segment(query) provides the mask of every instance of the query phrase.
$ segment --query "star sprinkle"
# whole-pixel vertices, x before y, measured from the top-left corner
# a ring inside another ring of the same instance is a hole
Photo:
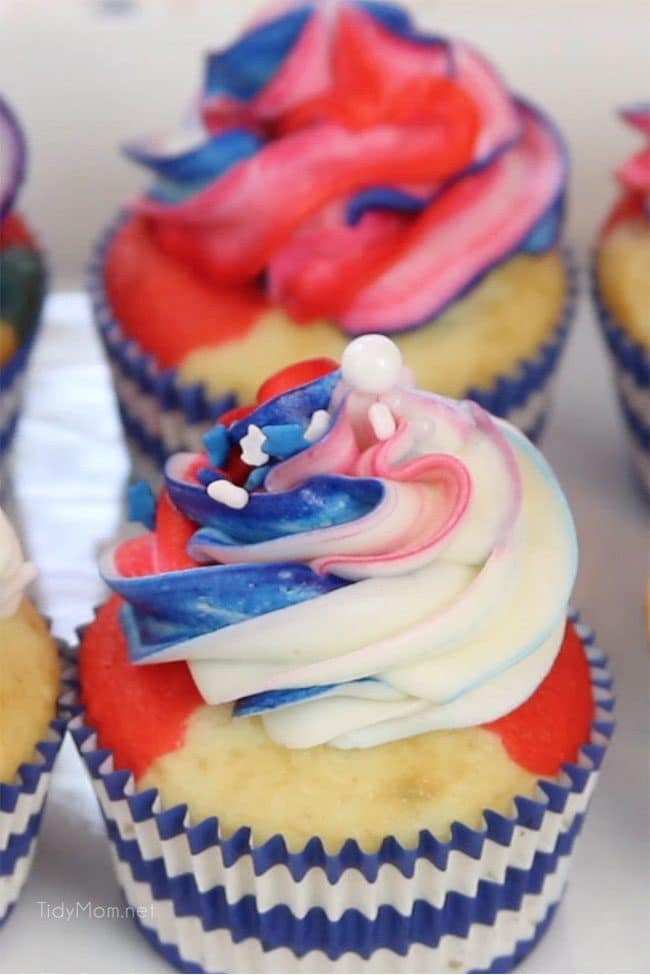
[[[155,522],[156,501],[152,489],[146,481],[142,480],[128,486],[127,497],[128,520],[132,522],[138,522],[150,530],[154,528]]]
[[[224,467],[226,465],[230,449],[230,444],[227,429],[224,425],[218,423],[203,435],[203,442],[213,465],[218,468]]]
[[[239,440],[244,463],[250,466],[257,467],[267,463],[269,459],[269,454],[262,449],[262,445],[266,440],[266,434],[257,426],[251,423],[248,427],[246,435]]]

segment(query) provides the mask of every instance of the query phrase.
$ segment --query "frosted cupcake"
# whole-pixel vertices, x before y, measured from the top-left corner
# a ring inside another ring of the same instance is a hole
[[[15,116],[5,101],[0,98],[0,465],[9,447],[19,415],[21,393],[25,370],[34,340],[45,290],[45,266],[36,241],[21,215],[15,209],[16,196],[25,175],[26,161],[26,147],[23,133]]]
[[[606,341],[610,352],[621,405],[631,440],[635,463],[646,490],[650,493],[650,104],[626,108],[621,111],[622,118],[641,132],[647,145],[616,170],[622,191],[604,226],[598,243],[594,273],[595,296]]]
[[[142,453],[159,462],[177,449],[199,449],[201,436],[223,409],[250,399],[266,375],[303,357],[340,356],[350,336],[370,332],[391,334],[422,387],[452,396],[469,396],[494,413],[508,417],[533,438],[540,433],[548,403],[549,385],[567,329],[572,284],[560,247],[568,167],[562,136],[537,108],[513,95],[493,67],[467,44],[421,33],[402,9],[387,4],[337,3],[330,13],[317,4],[299,6],[256,22],[234,45],[207,58],[203,89],[183,130],[128,146],[128,156],[153,172],[153,182],[109,230],[96,251],[90,284],[98,321],[108,351],[127,434]]]
[[[47,626],[23,592],[35,574],[34,566],[24,560],[15,532],[0,508],[0,873],[0,925],[6,920],[27,877],[36,846],[41,817],[52,767],[62,739],[65,723],[57,714],[57,700],[59,693],[59,658],[57,646]]]
[[[567,504],[549,467],[525,437],[478,406],[415,390],[395,344],[382,336],[365,336],[347,347],[341,369],[322,360],[299,363],[265,382],[255,403],[223,417],[207,436],[205,452],[171,457],[158,501],[142,486],[131,494],[135,512],[150,528],[107,553],[101,569],[114,594],[83,635],[80,652],[81,697],[85,710],[71,723],[106,817],[120,884],[147,937],[176,965],[186,970],[389,971],[507,971],[536,943],[553,916],[611,727],[609,683],[603,655],[590,646],[589,633],[566,614],[576,568],[576,537]]]

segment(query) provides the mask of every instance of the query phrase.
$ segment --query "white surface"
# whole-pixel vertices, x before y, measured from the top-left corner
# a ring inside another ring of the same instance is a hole
[[[598,632],[599,642],[610,654],[617,683],[619,725],[577,850],[567,896],[547,937],[520,970],[527,973],[649,972],[650,942],[648,934],[649,884],[648,680],[650,656],[644,646],[641,606],[648,559],[648,515],[631,475],[626,446],[603,356],[586,299],[561,370],[556,408],[544,443],[574,508],[581,540],[582,560],[575,601]],[[37,349],[25,417],[20,428],[15,461],[17,494],[27,541],[41,572],[40,597],[61,635],[71,637],[75,626],[87,619],[102,592],[95,569],[95,552],[116,528],[126,465],[108,385],[108,374],[101,361],[83,297],[58,295],[49,300],[45,338]],[[106,917],[107,909],[121,906],[102,825],[91,789],[71,743],[67,742],[57,765],[35,868],[13,917],[1,934],[0,972],[154,972],[167,969],[126,918]]]
[[[229,41],[260,5],[261,0],[27,0],[0,0],[1,86],[24,122],[31,149],[30,175],[22,201],[50,253],[59,281],[76,282],[88,256],[88,246],[124,199],[145,184],[143,170],[119,156],[118,145],[131,138],[175,126],[201,82],[203,52]],[[533,99],[554,117],[568,138],[573,164],[569,232],[571,240],[586,249],[615,189],[610,170],[638,144],[638,138],[615,118],[615,106],[648,98],[648,45],[650,6],[645,0],[409,0],[424,27],[471,40],[493,58],[512,88]],[[38,29],[29,14],[38,14]]]

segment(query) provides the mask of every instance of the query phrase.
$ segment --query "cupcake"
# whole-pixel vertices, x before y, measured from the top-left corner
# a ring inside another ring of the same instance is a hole
[[[15,532],[0,509],[0,699],[0,925],[6,920],[27,877],[35,851],[40,823],[52,767],[62,740],[65,723],[57,713],[60,673],[58,647],[50,634],[48,626],[25,595],[24,590],[35,574],[31,563],[25,562]]]
[[[597,246],[594,273],[594,293],[604,336],[610,353],[620,402],[631,440],[635,464],[643,484],[650,495],[650,104],[622,109],[621,117],[641,132],[647,145],[618,168],[617,176],[621,184],[621,193],[602,230]]]
[[[97,319],[112,368],[124,425],[135,451],[158,464],[175,451],[200,448],[201,436],[223,410],[250,400],[266,375],[304,357],[339,357],[351,335],[379,332],[393,337],[421,387],[454,397],[468,397],[537,437],[546,415],[551,380],[566,333],[572,304],[572,274],[560,246],[568,172],[567,150],[555,126],[534,106],[513,95],[485,57],[464,43],[422,33],[401,8],[387,4],[346,2],[329,11],[314,3],[271,14],[251,26],[232,46],[207,57],[202,91],[181,130],[127,145],[127,155],[152,173],[151,185],[106,230],[91,262],[90,285]]]
[[[394,342],[381,335],[358,337],[344,351],[342,367],[322,359],[300,362],[265,381],[255,403],[227,413],[206,435],[204,452],[174,454],[165,467],[165,485],[157,500],[144,484],[131,490],[132,511],[149,529],[116,545],[102,560],[102,572],[113,593],[81,637],[79,712],[70,725],[95,786],[110,837],[119,883],[145,936],[177,967],[190,971],[506,971],[530,950],[552,919],[611,729],[611,697],[605,659],[567,608],[578,560],[573,522],[563,494],[543,457],[519,431],[475,405],[416,390]]]
[[[6,454],[18,419],[22,384],[35,335],[45,291],[45,266],[37,244],[23,218],[14,206],[17,193],[25,174],[26,147],[23,133],[15,116],[5,101],[0,98],[0,380],[0,463]]]

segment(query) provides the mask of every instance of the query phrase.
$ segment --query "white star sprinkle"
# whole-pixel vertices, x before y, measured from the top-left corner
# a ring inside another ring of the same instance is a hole
[[[304,434],[305,439],[309,442],[314,442],[324,435],[329,428],[331,419],[330,415],[325,409],[320,409],[313,413]]]
[[[368,417],[374,433],[378,440],[387,440],[396,432],[396,422],[388,406],[384,402],[377,401],[371,405],[368,411]]]
[[[233,509],[242,509],[248,504],[249,498],[249,494],[244,488],[234,484],[226,479],[219,479],[209,484],[207,488],[208,495],[213,499]]]
[[[246,435],[240,439],[240,444],[242,455],[242,459],[246,465],[256,467],[261,466],[268,462],[270,456],[262,449],[262,445],[266,439],[266,436],[258,426],[252,424],[248,426]]]

